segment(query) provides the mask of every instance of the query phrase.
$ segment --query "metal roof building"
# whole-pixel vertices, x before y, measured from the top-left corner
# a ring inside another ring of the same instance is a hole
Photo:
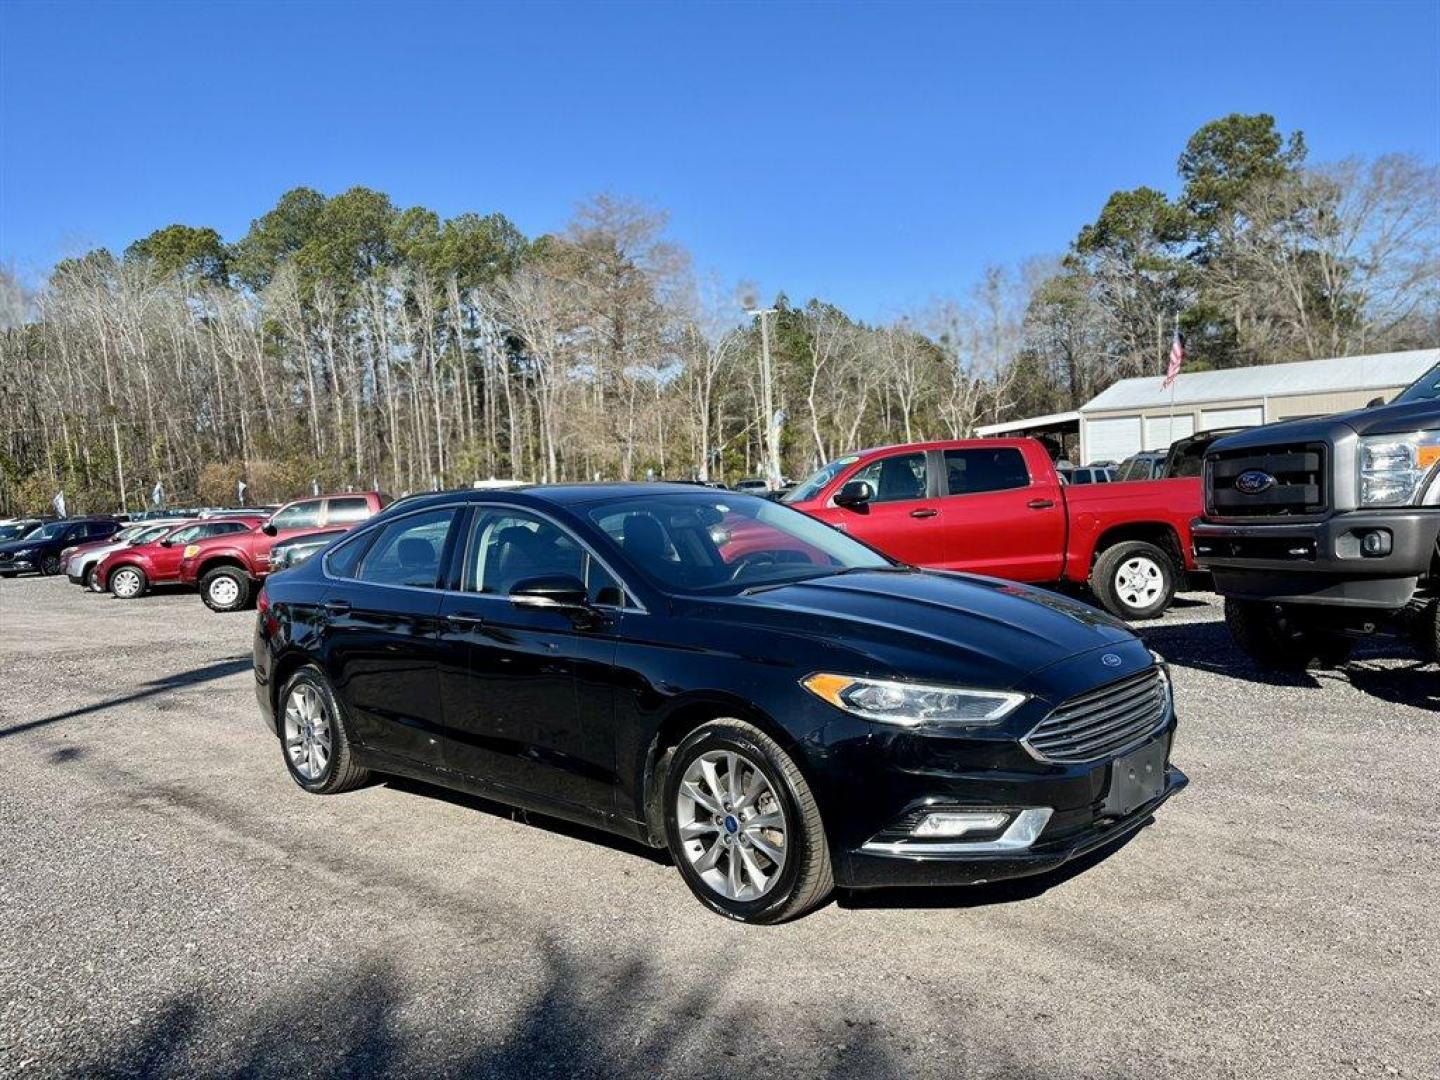
[[[1440,361],[1440,348],[1338,358],[1180,374],[1172,388],[1162,388],[1162,375],[1120,380],[1079,409],[1080,462],[1119,461],[1141,450],[1159,450],[1197,431],[1261,424],[1360,408],[1376,397],[1391,397]]]

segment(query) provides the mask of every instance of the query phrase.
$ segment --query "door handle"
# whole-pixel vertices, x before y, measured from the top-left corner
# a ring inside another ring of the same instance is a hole
[[[928,518],[937,516],[938,510],[931,508],[921,508],[910,511],[909,516],[913,518]]]
[[[1031,500],[1027,504],[1028,508],[1034,510],[1041,510],[1053,508],[1055,504],[1053,500],[1045,498],[1036,498]]]
[[[330,614],[337,615],[341,615],[348,614],[351,610],[351,605],[348,601],[340,600],[326,601],[323,605],[325,611]]]
[[[447,624],[454,628],[461,629],[482,625],[484,621],[480,615],[463,613],[452,613],[444,617]]]

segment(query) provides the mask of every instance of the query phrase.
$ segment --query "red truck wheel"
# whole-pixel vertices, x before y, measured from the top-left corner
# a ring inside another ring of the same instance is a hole
[[[1091,589],[1107,611],[1125,620],[1143,620],[1159,617],[1170,606],[1176,587],[1176,573],[1169,555],[1157,546],[1143,541],[1125,541],[1106,549],[1097,560],[1090,578]]]
[[[251,589],[250,580],[243,570],[232,566],[222,566],[203,575],[199,583],[199,589],[202,600],[212,610],[218,612],[229,612],[243,609],[249,601]]]

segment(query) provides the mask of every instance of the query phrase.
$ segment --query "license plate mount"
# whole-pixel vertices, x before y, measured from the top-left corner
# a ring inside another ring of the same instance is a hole
[[[1127,815],[1143,805],[1159,797],[1164,792],[1169,739],[1161,738],[1112,762],[1110,784],[1103,808],[1104,815],[1119,817]]]

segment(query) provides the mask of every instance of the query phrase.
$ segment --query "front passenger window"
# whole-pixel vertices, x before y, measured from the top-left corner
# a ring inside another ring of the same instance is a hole
[[[927,496],[927,479],[926,456],[923,452],[888,456],[869,464],[853,475],[850,480],[863,480],[869,482],[875,494],[871,502],[876,503],[922,499]]]
[[[467,587],[475,591],[500,596],[509,595],[518,583],[530,578],[563,575],[574,577],[585,583],[591,602],[609,606],[623,606],[624,594],[617,582],[591,554],[562,529],[547,520],[525,512],[508,510],[484,512],[477,520],[473,554],[474,562]]]
[[[433,588],[437,586],[447,538],[455,517],[454,509],[440,509],[408,516],[395,521],[385,527],[363,558],[354,577],[371,584]]]

